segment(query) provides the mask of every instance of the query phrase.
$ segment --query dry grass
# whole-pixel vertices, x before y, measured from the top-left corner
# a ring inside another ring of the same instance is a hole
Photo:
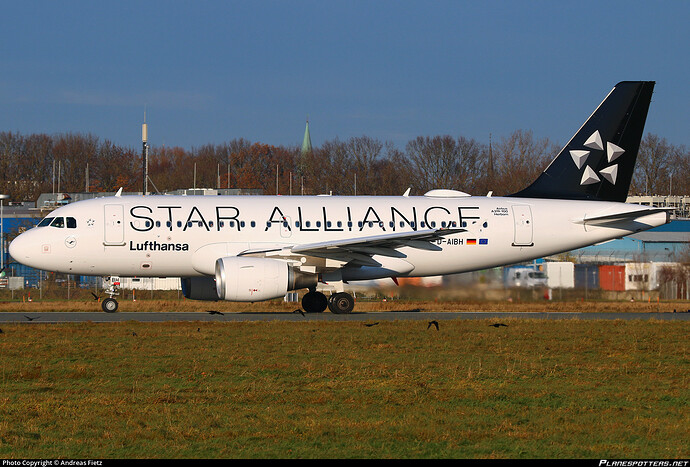
[[[650,301],[540,301],[533,302],[417,300],[357,300],[355,312],[379,312],[413,310],[441,312],[623,312],[672,312],[676,309],[686,311],[690,306],[687,302],[665,301],[660,302]],[[121,312],[201,312],[211,309],[227,312],[290,312],[302,306],[298,303],[286,303],[281,300],[253,303],[221,302],[208,302],[172,298],[168,299],[155,299],[119,300]],[[100,310],[100,304],[92,299],[54,300],[34,300],[30,302],[20,300],[0,302],[0,312],[17,311],[47,312],[56,311],[66,312],[71,311],[83,312]]]
[[[508,327],[494,328],[485,320],[443,321],[440,331],[426,329],[426,322],[391,321],[368,327],[360,323],[298,322],[112,324],[4,325],[0,338],[0,457],[31,458],[80,457],[113,458],[332,457],[629,458],[688,458],[687,421],[689,394],[687,324],[682,322],[517,320],[505,318]]]

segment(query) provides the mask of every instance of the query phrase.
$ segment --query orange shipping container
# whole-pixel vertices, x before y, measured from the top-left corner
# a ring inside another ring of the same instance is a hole
[[[599,278],[600,288],[604,290],[617,291],[625,291],[625,266],[605,265],[599,266]]]

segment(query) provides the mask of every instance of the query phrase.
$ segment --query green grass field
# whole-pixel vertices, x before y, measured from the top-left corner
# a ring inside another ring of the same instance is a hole
[[[0,337],[0,458],[217,458],[221,457],[272,458],[688,458],[690,452],[688,441],[689,389],[688,325],[681,322],[633,321],[559,321],[506,319],[507,327],[493,328],[490,320],[442,321],[439,330],[427,329],[427,322],[391,321],[368,327],[361,323],[295,322],[121,324],[3,325]]]

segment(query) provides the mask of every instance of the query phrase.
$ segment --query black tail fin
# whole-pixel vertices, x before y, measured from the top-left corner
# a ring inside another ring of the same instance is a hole
[[[525,189],[510,196],[519,197],[613,201],[625,202],[628,192],[655,82],[627,81],[618,83],[584,124],[535,182]]]

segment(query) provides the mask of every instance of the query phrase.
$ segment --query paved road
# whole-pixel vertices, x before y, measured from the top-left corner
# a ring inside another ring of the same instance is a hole
[[[127,312],[115,313],[93,312],[49,312],[45,313],[11,312],[0,313],[0,323],[49,323],[88,322],[99,323],[132,321],[145,322],[197,322],[280,321],[370,321],[415,320],[490,319],[569,319],[596,320],[639,320],[690,321],[690,313],[596,313],[562,312],[433,312],[401,311],[399,312],[360,312],[347,315],[337,315],[329,313],[307,314],[281,312],[277,313],[262,312],[254,313],[239,313],[211,314],[204,312]]]

